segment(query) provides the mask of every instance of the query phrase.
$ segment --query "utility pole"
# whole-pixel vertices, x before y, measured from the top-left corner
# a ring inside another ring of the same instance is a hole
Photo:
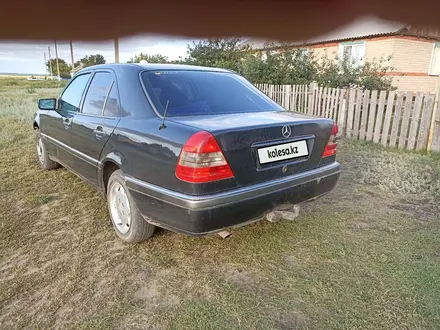
[[[45,72],[45,76],[47,76],[47,71],[48,71],[47,67],[46,63],[47,65],[46,53],[44,53],[44,62]]]
[[[57,47],[57,43],[55,39],[54,43],[55,41],[55,52],[56,58],[57,72],[59,82],[61,80],[60,78],[59,63],[58,56]]]
[[[119,63],[119,42],[118,38],[115,38],[114,40],[115,56],[115,63]]]
[[[70,50],[71,54],[72,70],[72,74],[71,72],[72,78],[75,73],[75,65],[73,51],[73,47],[72,40],[70,40]]]
[[[48,47],[49,63],[50,74],[51,78],[53,76],[52,65],[51,59],[50,46]]]

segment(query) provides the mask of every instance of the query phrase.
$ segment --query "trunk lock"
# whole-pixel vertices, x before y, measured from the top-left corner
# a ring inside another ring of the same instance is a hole
[[[282,169],[282,173],[286,173],[288,169],[287,166],[283,166]]]

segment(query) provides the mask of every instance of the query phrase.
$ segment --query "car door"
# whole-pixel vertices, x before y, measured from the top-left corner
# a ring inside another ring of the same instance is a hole
[[[75,114],[79,112],[81,100],[91,75],[89,72],[75,77],[64,90],[58,100],[57,110],[53,111],[48,111],[40,116],[40,130],[45,141],[45,145],[48,153],[64,165],[70,167],[72,158],[70,151],[70,133],[72,120]]]
[[[110,71],[97,71],[93,76],[84,99],[81,111],[75,115],[72,121],[71,128],[71,139],[70,144],[73,150],[74,159],[72,167],[81,176],[94,185],[98,185],[98,166],[101,152],[117,124],[119,120],[119,96],[116,79],[115,75]]]

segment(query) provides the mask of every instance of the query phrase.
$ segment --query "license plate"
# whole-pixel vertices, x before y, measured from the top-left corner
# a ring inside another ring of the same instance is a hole
[[[301,157],[308,156],[308,150],[307,141],[304,140],[272,146],[258,149],[258,155],[260,164],[264,164],[284,160],[297,158]]]

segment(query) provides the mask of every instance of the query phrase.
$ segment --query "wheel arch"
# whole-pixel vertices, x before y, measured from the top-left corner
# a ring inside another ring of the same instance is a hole
[[[99,176],[100,186],[106,195],[107,192],[107,187],[108,181],[112,173],[120,168],[124,172],[126,165],[125,159],[121,153],[115,152],[111,152],[101,160],[99,168],[100,168],[100,172]]]
[[[33,129],[35,130],[40,129],[40,116],[38,112],[35,115],[33,122]]]

